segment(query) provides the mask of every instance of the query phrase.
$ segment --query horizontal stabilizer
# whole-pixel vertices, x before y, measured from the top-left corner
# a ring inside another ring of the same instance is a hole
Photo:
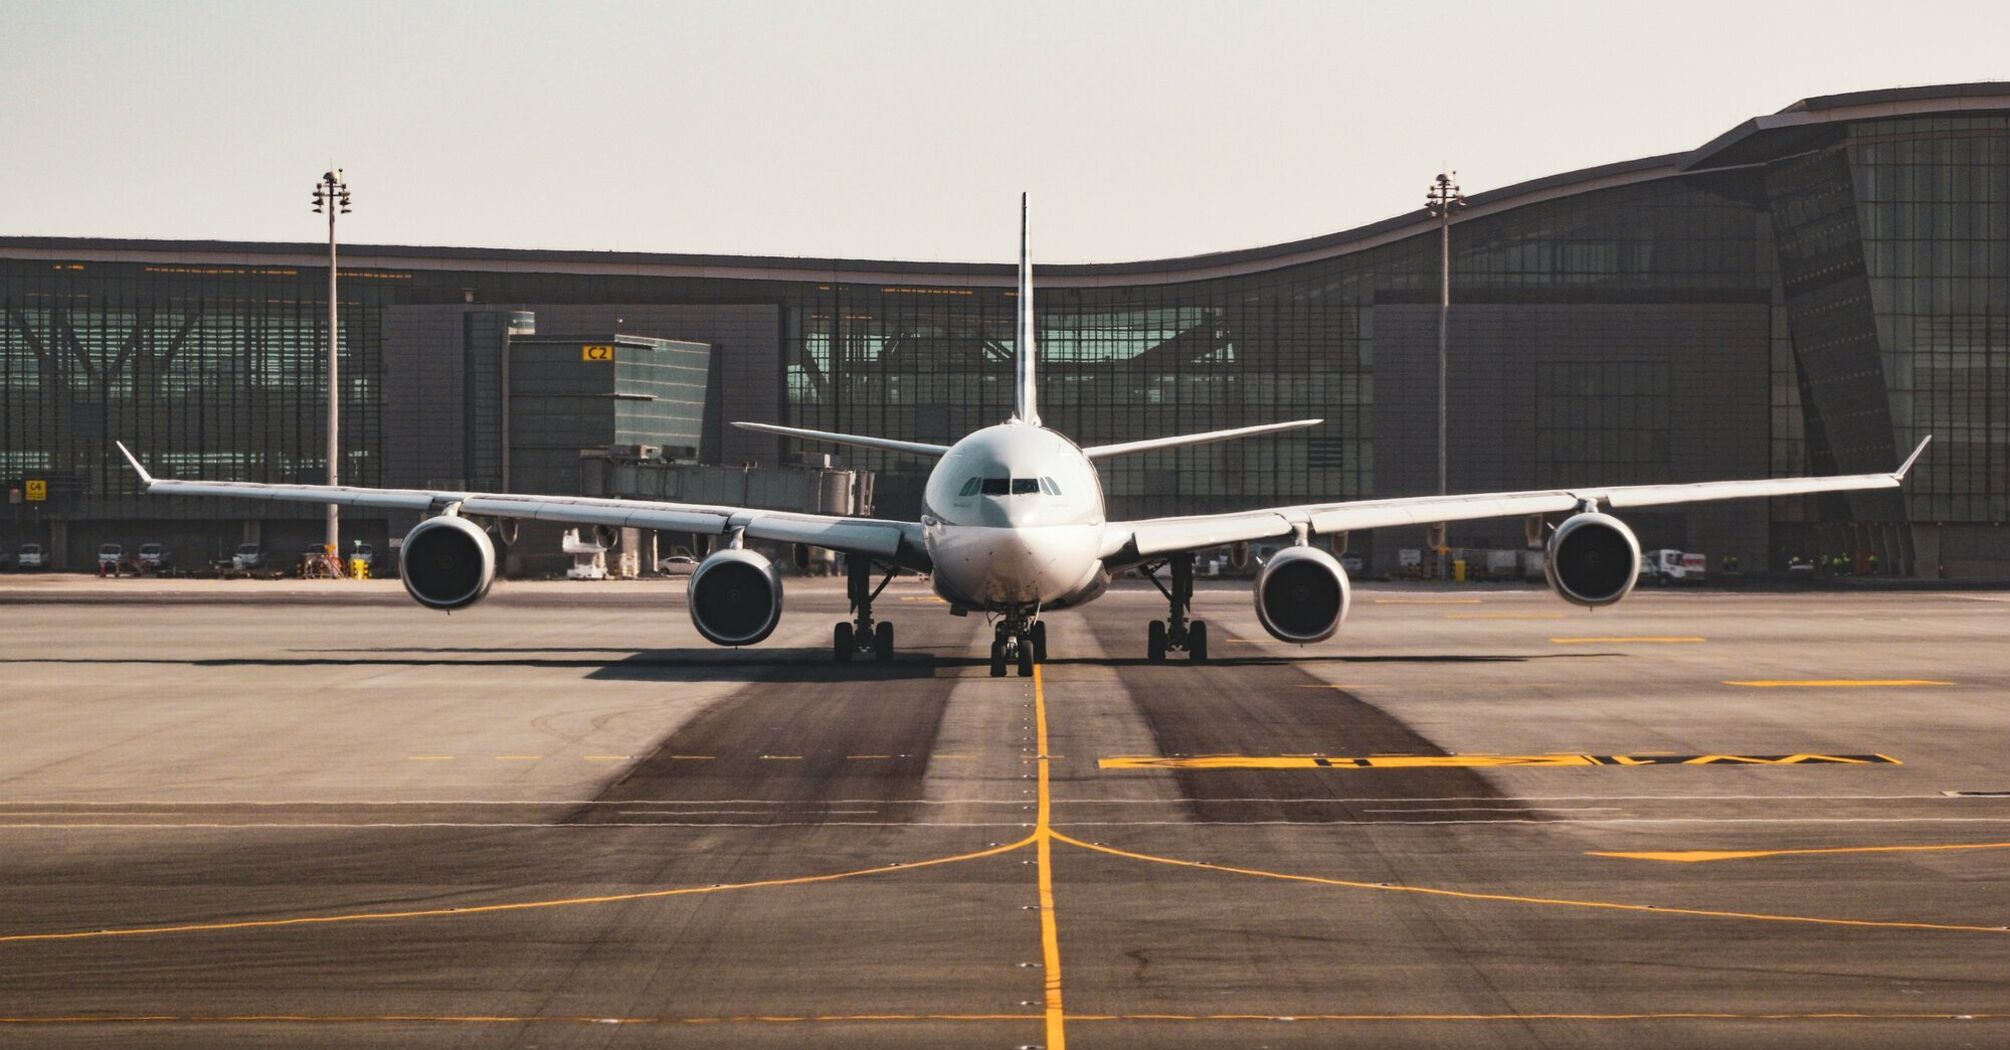
[[[1205,432],[1106,445],[1084,447],[1083,452],[1090,460],[1174,447],[1217,442],[1270,433],[1306,428],[1321,424],[1324,419],[1310,419]]]
[[[808,440],[880,449],[917,455],[939,457],[949,452],[949,446],[877,437],[852,435],[754,422],[733,422],[733,426],[749,430]]]

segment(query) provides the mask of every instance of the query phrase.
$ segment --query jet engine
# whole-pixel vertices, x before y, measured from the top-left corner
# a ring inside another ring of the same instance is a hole
[[[1622,521],[1604,513],[1586,512],[1570,516],[1557,527],[1548,540],[1545,572],[1552,590],[1564,600],[1590,608],[1613,604],[1626,596],[1635,586],[1641,553],[1636,536]]]
[[[1256,611],[1263,628],[1280,641],[1302,644],[1319,642],[1333,635],[1347,614],[1352,598],[1347,574],[1333,556],[1318,548],[1300,545],[1283,548],[1265,562],[1257,574],[1254,592]]]
[[[687,590],[687,602],[692,622],[702,636],[717,645],[738,647],[755,644],[767,638],[778,625],[782,609],[783,585],[780,573],[767,558],[751,550],[729,548],[717,551],[704,559],[691,574]]]
[[[485,597],[494,579],[496,560],[494,547],[485,531],[462,516],[443,515],[424,519],[407,534],[401,547],[400,574],[407,592],[422,605],[445,612],[465,607]]]

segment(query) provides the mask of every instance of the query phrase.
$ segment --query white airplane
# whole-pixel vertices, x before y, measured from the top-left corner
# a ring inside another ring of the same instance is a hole
[[[1170,615],[1149,625],[1147,650],[1152,661],[1182,650],[1196,663],[1207,659],[1207,624],[1188,618],[1196,550],[1282,538],[1289,543],[1260,567],[1254,585],[1255,611],[1263,627],[1278,640],[1304,644],[1330,638],[1350,611],[1350,582],[1339,562],[1312,541],[1361,529],[1523,516],[1533,543],[1547,514],[1566,514],[1546,538],[1548,583],[1561,598],[1590,608],[1617,602],[1634,588],[1641,551],[1632,530],[1607,511],[1703,501],[1898,487],[1930,437],[1893,473],[1641,486],[1589,486],[1550,490],[1369,500],[1129,521],[1108,521],[1095,461],[1115,456],[1315,426],[1318,418],[1083,448],[1042,423],[1038,413],[1032,275],[1023,196],[1013,417],[948,446],[747,422],[735,426],[804,439],[936,458],[917,522],[622,499],[155,479],[122,443],[118,445],[151,493],[317,503],[426,513],[403,541],[400,573],[407,591],[422,605],[444,611],[468,606],[486,596],[497,568],[493,542],[476,519],[518,518],[578,525],[669,530],[717,535],[719,545],[688,578],[688,610],[697,632],[716,645],[743,646],[764,641],[780,622],[783,594],[782,574],[748,540],[794,544],[799,562],[813,545],[846,554],[853,619],[834,626],[833,653],[840,662],[864,652],[889,660],[894,652],[892,624],[872,619],[872,602],[895,575],[924,572],[955,615],[980,612],[995,621],[990,673],[1029,676],[1046,651],[1044,613],[1090,602],[1124,569],[1137,569],[1165,593]]]

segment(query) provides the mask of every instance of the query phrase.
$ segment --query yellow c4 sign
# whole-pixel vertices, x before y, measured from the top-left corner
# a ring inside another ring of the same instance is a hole
[[[31,502],[42,502],[47,500],[47,481],[40,479],[25,480],[24,490],[25,500]]]
[[[615,347],[611,345],[599,344],[582,345],[582,360],[590,362],[610,362],[614,360]]]

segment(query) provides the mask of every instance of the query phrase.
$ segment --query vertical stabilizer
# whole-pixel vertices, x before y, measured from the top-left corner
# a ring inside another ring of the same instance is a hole
[[[1028,242],[1028,195],[1022,192],[1021,242],[1018,281],[1018,308],[1015,338],[1016,359],[1014,419],[1037,426],[1041,423],[1037,408],[1035,320],[1031,263]]]

